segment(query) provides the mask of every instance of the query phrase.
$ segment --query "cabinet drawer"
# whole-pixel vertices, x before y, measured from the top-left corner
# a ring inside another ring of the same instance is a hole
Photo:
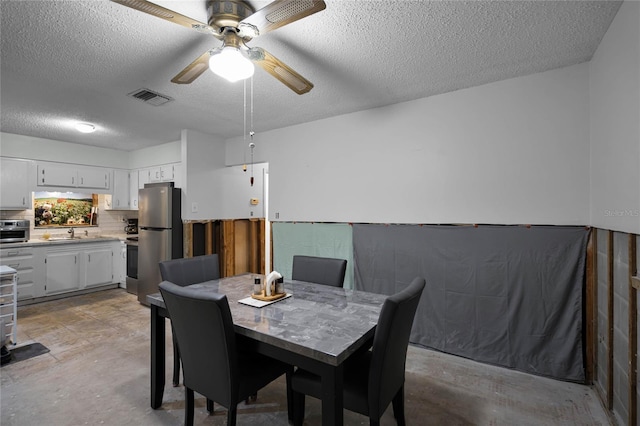
[[[28,269],[30,270],[19,270],[17,274],[17,285],[20,286],[20,285],[33,284],[34,280],[34,273],[33,269]]]
[[[13,294],[13,281],[11,281],[5,284],[4,281],[0,287],[0,296],[11,295]]]
[[[11,293],[4,293],[0,295],[0,305],[8,305],[13,304],[14,300],[13,296],[13,292],[11,290]]]
[[[0,263],[1,265],[10,267],[14,269],[19,272],[23,270],[32,270],[34,267],[34,261],[33,257],[19,256],[11,258],[3,258]]]
[[[0,304],[0,316],[7,321],[12,321],[15,312],[14,309],[13,301],[9,302],[11,303],[5,304]]]
[[[13,317],[11,318],[5,318],[4,321],[4,325],[5,329],[3,330],[2,335],[8,337],[12,335],[13,327]]]
[[[2,265],[11,267],[16,270],[20,269],[33,268],[34,264],[33,252],[31,248],[17,248],[13,249],[4,249],[0,250],[0,264]]]

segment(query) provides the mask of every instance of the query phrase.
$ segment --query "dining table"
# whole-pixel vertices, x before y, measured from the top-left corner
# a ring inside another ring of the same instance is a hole
[[[255,278],[265,279],[265,275],[243,274],[194,284],[189,287],[203,291],[225,294],[228,300],[236,334],[248,338],[257,352],[270,356],[311,372],[321,377],[322,395],[322,425],[343,425],[343,377],[344,363],[353,353],[368,349],[372,343],[380,311],[387,296],[379,294],[294,280],[284,280],[284,291],[291,296],[262,307],[249,306],[239,301],[251,296]],[[170,318],[160,293],[147,295],[151,313],[151,407],[157,410],[162,404],[165,382],[165,319]]]

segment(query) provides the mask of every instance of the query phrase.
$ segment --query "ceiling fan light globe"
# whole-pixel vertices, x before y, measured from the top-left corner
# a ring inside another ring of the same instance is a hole
[[[82,133],[93,133],[96,129],[94,125],[90,123],[77,123],[75,126],[76,130]]]
[[[252,76],[254,72],[254,65],[250,60],[243,56],[239,50],[233,47],[226,47],[217,53],[211,55],[209,62],[210,69],[217,75],[224,78],[230,82],[234,82],[246,79]]]

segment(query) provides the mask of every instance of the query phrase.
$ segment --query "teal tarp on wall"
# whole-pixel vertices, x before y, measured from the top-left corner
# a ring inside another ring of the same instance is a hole
[[[276,222],[272,224],[273,236],[273,259],[274,269],[279,272],[286,278],[291,278],[293,255],[304,255],[347,259],[347,268],[344,283],[344,288],[353,289],[353,249],[351,224],[303,223],[288,223]]]

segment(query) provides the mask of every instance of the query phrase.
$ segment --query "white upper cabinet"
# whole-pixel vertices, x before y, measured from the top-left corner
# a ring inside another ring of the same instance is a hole
[[[131,171],[129,179],[129,203],[130,209],[134,210],[138,210],[138,201],[139,179],[139,175],[138,171]]]
[[[73,187],[77,187],[77,169],[66,166],[40,163],[42,164],[38,164],[38,180],[37,182],[38,186],[50,186]]]
[[[22,210],[32,208],[31,203],[31,193],[30,182],[34,181],[29,177],[30,163],[29,161],[5,158],[0,158],[0,209],[9,210]]]
[[[81,166],[69,164],[40,162],[37,168],[37,185],[41,187],[59,187],[76,188],[99,189],[108,190],[110,186],[110,173],[109,169],[99,167]]]
[[[107,209],[114,210],[130,210],[130,177],[131,173],[129,170],[115,169],[113,171],[113,190],[110,198],[108,195],[106,199],[107,205]]]
[[[96,167],[78,167],[78,187],[85,188],[92,188],[109,189],[110,185],[110,171],[107,169]]]
[[[142,169],[139,169],[138,180],[138,188],[140,189],[144,188],[144,183],[174,182],[176,187],[180,187],[179,185],[181,173],[181,163],[172,163],[174,164],[169,164]]]
[[[150,169],[140,169],[137,171],[138,175],[138,187],[139,189],[143,189],[145,184],[151,182],[150,179]]]

